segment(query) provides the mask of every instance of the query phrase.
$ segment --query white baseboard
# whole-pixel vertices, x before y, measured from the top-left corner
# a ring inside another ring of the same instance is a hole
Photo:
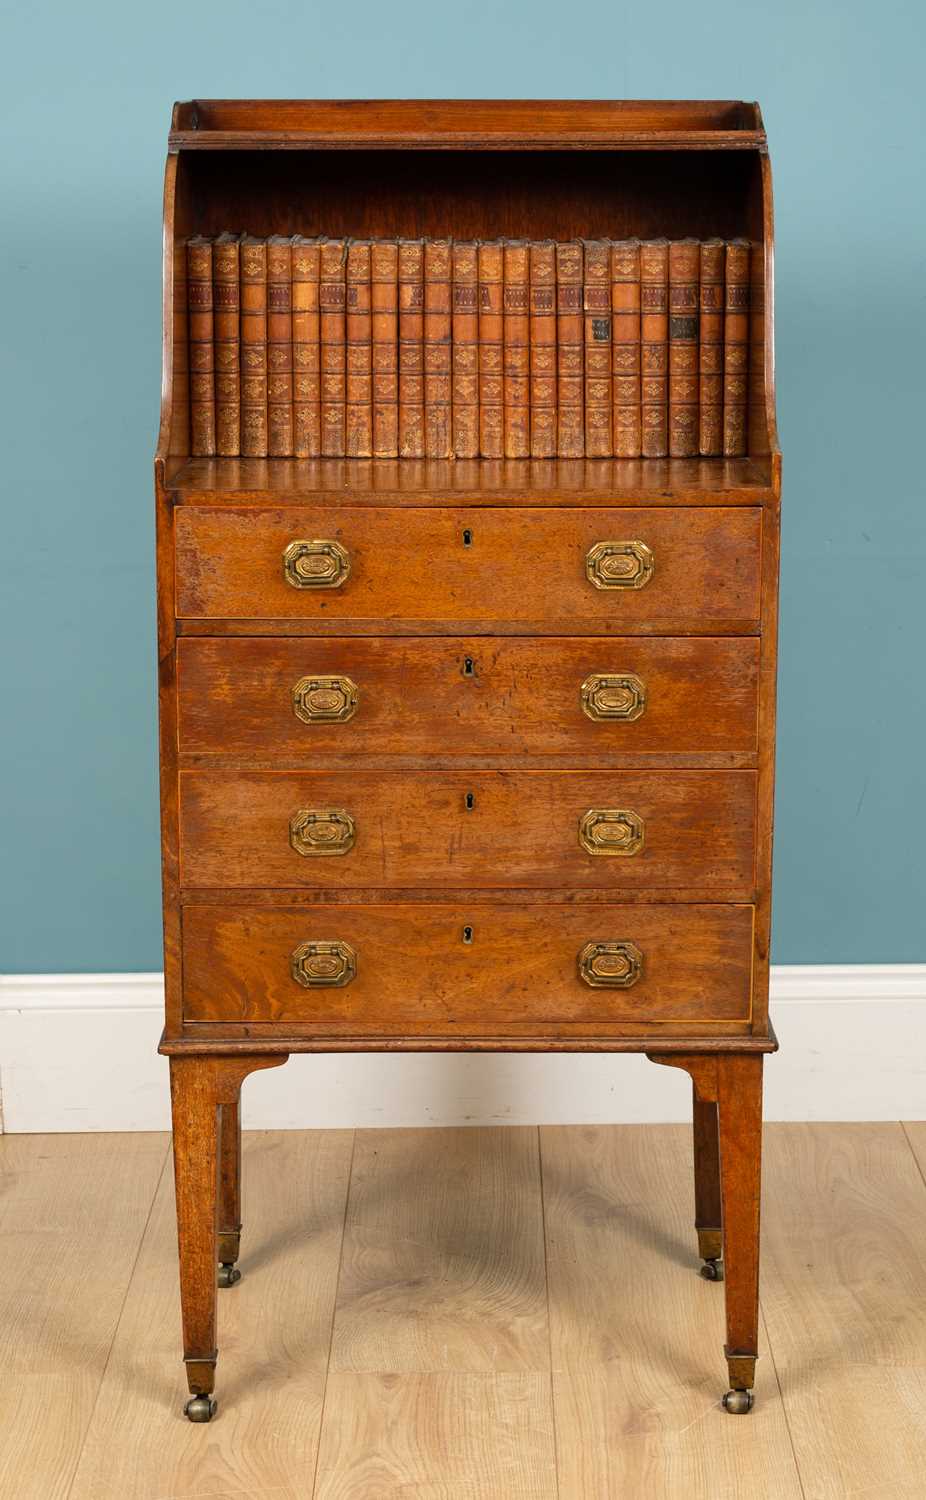
[[[684,1120],[690,1109],[688,1080],[675,1070],[653,1067],[643,1057],[575,1054],[328,1054],[293,1057],[284,1068],[254,1075],[244,1090],[244,1124],[251,1128],[363,1127],[431,1124],[653,1122]],[[161,1028],[162,980],[156,974],[0,976],[0,1082],[4,1127],[9,1132],[165,1130],[169,1127],[167,1064],[155,1051]],[[766,1117],[775,1120],[891,1120],[926,1118],[926,964],[908,965],[790,966],[772,969],[772,1014],[782,1048],[766,1068]]]

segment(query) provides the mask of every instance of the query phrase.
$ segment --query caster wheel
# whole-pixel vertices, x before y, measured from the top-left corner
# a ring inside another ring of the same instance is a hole
[[[718,1259],[709,1259],[704,1261],[700,1269],[700,1275],[705,1279],[715,1282],[723,1281],[724,1277],[723,1264],[722,1260]]]
[[[238,1283],[241,1278],[241,1271],[233,1264],[223,1263],[218,1267],[217,1282],[218,1288],[228,1288]]]
[[[217,1401],[210,1395],[199,1394],[191,1397],[184,1406],[184,1413],[191,1422],[200,1423],[209,1422],[215,1414],[217,1407]]]
[[[729,1414],[748,1414],[753,1409],[754,1399],[752,1391],[748,1390],[730,1390],[722,1397],[722,1406]]]

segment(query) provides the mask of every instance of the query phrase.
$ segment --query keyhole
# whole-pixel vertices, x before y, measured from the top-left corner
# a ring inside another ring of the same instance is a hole
[[[462,539],[464,547],[471,547],[473,543],[473,534],[471,528],[464,528],[462,534]]]
[[[469,925],[465,925],[462,930],[462,940],[464,944],[471,944],[473,941],[473,927]]]
[[[470,677],[474,676],[475,670],[475,665],[472,657],[466,656],[463,660],[463,675]]]
[[[466,810],[473,810],[475,806],[475,797],[473,791],[468,791],[465,795],[465,806]]]

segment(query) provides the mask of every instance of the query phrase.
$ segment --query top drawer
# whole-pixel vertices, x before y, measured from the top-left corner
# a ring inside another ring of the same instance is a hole
[[[285,621],[289,631],[391,633],[452,630],[556,633],[747,634],[759,627],[761,510],[740,508],[581,508],[546,511],[518,508],[381,508],[331,507],[261,508],[178,507],[176,511],[177,613],[182,620]]]

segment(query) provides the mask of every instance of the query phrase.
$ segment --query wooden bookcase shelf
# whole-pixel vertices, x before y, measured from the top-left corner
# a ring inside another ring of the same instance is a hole
[[[749,1411],[757,1350],[762,1057],[776,1048],[768,1013],[780,469],[774,386],[774,229],[769,155],[759,106],[737,101],[202,101],[175,105],[169,136],[164,198],[164,316],[161,420],[155,457],[166,1015],[161,1048],[171,1062],[185,1356],[193,1421],[213,1416],[217,1286],[235,1282],[240,1232],[240,1083],[296,1052],[384,1050],[636,1051],[689,1072],[693,1082],[696,1230],[708,1280],[726,1256],[728,1411]],[[255,235],[496,239],[741,238],[750,241],[751,337],[762,352],[750,370],[745,458],[493,460],[193,458],[190,450],[185,242],[243,230]]]

